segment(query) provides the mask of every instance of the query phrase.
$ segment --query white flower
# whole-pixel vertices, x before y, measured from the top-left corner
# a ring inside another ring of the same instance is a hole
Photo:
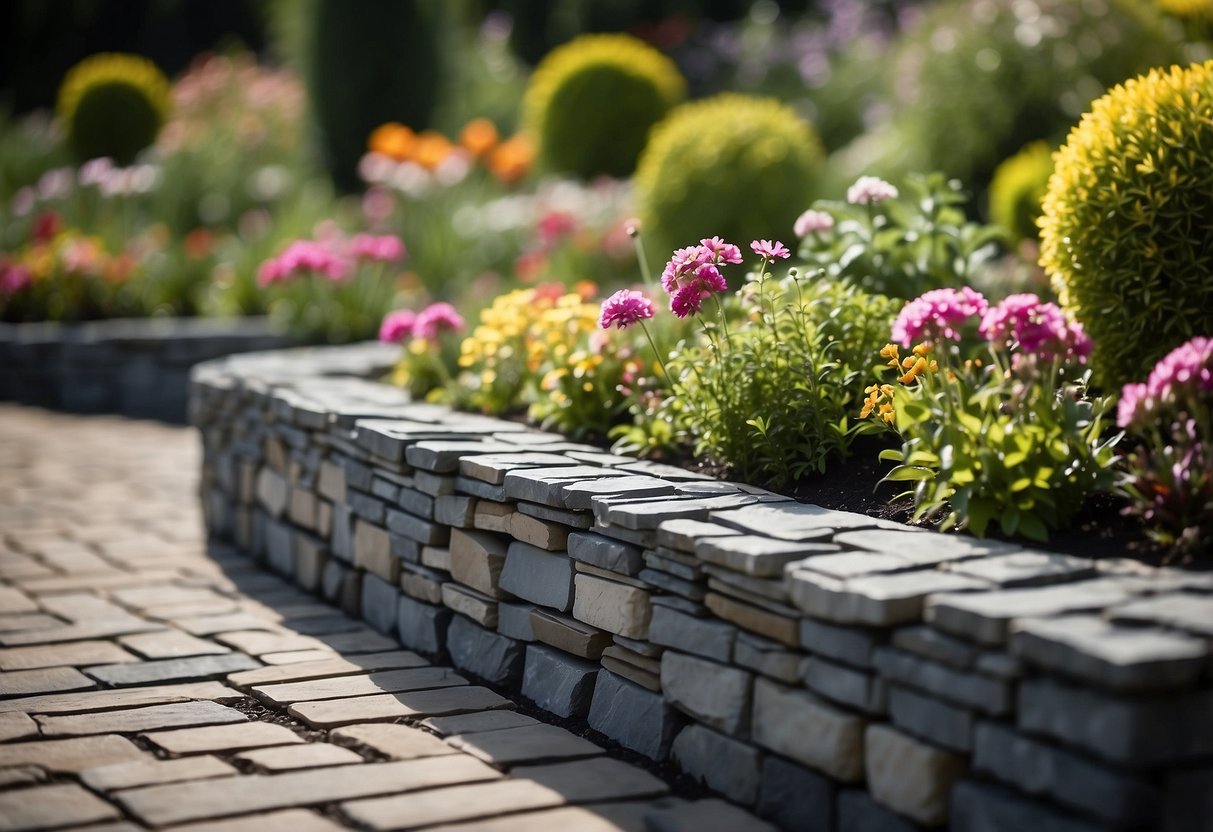
[[[861,176],[847,191],[847,201],[851,204],[862,205],[869,205],[896,198],[899,192],[895,186],[877,177],[871,176]]]

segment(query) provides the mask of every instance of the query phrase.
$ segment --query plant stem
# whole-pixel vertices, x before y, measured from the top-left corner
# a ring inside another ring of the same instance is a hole
[[[662,359],[659,351],[652,336],[642,319],[639,323],[653,351],[655,359],[662,373],[665,377],[670,387],[671,392],[675,392],[676,385],[673,379],[670,375]]]

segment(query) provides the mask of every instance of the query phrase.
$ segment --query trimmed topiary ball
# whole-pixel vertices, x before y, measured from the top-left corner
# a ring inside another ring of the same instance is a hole
[[[1053,170],[1052,151],[1048,143],[1042,141],[1030,144],[1002,163],[995,171],[990,185],[988,199],[990,220],[1008,231],[1016,241],[1036,238],[1038,232],[1037,221],[1041,214],[1041,202],[1047,190],[1049,178]]]
[[[814,198],[813,190],[824,151],[812,127],[788,107],[776,101],[735,94],[724,94],[678,107],[655,128],[640,160],[634,182],[643,226],[655,252],[692,244],[703,238],[718,235],[728,240],[793,239],[793,221]]]
[[[167,116],[170,105],[170,87],[166,77],[151,61],[136,55],[117,53],[98,53],[87,58],[67,72],[58,92],[57,114],[74,154],[82,161],[108,156],[121,166],[131,163],[138,153],[152,144]]]
[[[524,124],[537,140],[540,163],[546,170],[589,178],[601,174],[622,177],[632,173],[652,127],[685,96],[686,83],[673,62],[653,48],[632,36],[619,34],[581,36],[549,53],[533,72],[523,103]]]
[[[1213,65],[1213,61],[1184,68],[1157,69],[1114,88],[1094,103],[1054,157],[1055,167],[1043,204],[1040,264],[1051,277],[1061,302],[1083,325],[1095,343],[1092,361],[1099,382],[1108,389],[1145,376],[1157,359],[1190,337],[1213,335]]]

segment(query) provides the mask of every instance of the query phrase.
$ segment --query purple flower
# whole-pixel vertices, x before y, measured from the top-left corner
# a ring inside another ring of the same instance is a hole
[[[417,315],[412,310],[402,309],[389,312],[383,320],[379,332],[379,341],[386,343],[402,343],[411,336],[415,331]]]
[[[1051,302],[1042,302],[1035,294],[1026,293],[1009,296],[984,313],[979,329],[980,334],[992,343],[1004,346],[1015,344],[1025,353],[1049,359],[1056,357],[1072,357],[1084,363],[1091,350],[1091,342],[1080,324],[1069,321],[1062,310]]]
[[[406,252],[403,242],[395,235],[383,235],[357,234],[351,240],[349,246],[349,254],[355,258],[377,262],[398,262],[404,259]]]
[[[461,332],[465,324],[464,320],[449,303],[440,302],[432,304],[417,314],[414,327],[414,335],[425,340],[436,340],[441,332],[446,331]]]
[[[742,259],[740,248],[717,237],[703,239],[700,245],[677,249],[663,271],[662,286],[671,299],[671,309],[677,317],[683,318],[700,310],[703,299],[713,294],[727,290],[727,281],[722,274],[719,267],[729,263],[740,263]]]
[[[1144,384],[1129,384],[1123,389],[1118,409],[1118,424],[1122,427],[1141,426],[1158,411],[1165,407],[1177,409],[1182,399],[1213,398],[1213,338],[1197,336],[1168,353],[1153,368]]]
[[[786,259],[790,256],[790,252],[780,241],[760,240],[756,240],[750,243],[751,249],[757,254],[762,257],[769,260],[780,259]]]
[[[654,313],[652,301],[639,291],[623,289],[618,291],[602,302],[599,325],[603,330],[608,329],[613,325],[620,329],[624,329],[628,326],[644,319],[652,318]]]
[[[959,290],[951,289],[932,290],[907,303],[895,320],[892,329],[892,340],[907,348],[922,340],[933,341],[943,338],[955,339],[959,337],[958,328],[973,318],[980,318],[986,311],[988,304],[983,295],[968,287]]]
[[[862,176],[847,190],[847,203],[859,205],[872,205],[890,199],[896,198],[899,193],[897,188],[888,182],[873,176]]]
[[[794,223],[794,233],[800,238],[804,238],[811,233],[829,231],[834,227],[834,218],[829,214],[823,211],[809,209],[802,213]]]

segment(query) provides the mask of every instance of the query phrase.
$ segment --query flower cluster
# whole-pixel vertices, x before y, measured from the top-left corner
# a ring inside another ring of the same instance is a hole
[[[264,262],[258,270],[258,282],[262,287],[287,282],[299,276],[319,275],[338,283],[350,280],[360,263],[386,263],[403,261],[406,248],[397,236],[358,234],[350,239],[339,235],[324,239],[292,241],[280,255]]]
[[[988,307],[986,299],[978,292],[968,287],[961,289],[938,289],[930,291],[907,303],[895,320],[892,329],[892,339],[906,348],[919,341],[936,341],[942,338],[954,340],[960,337],[959,328],[974,318],[979,318],[984,315]]]
[[[699,312],[704,298],[728,290],[727,282],[719,268],[726,264],[737,264],[743,262],[740,248],[717,237],[702,239],[700,244],[676,250],[663,271],[661,278],[662,287],[670,297],[670,309],[677,317],[684,318]]]
[[[411,338],[429,342],[436,341],[443,332],[462,332],[465,326],[464,318],[448,303],[440,302],[430,305],[418,313],[405,309],[395,310],[387,314],[384,318],[379,331],[379,340],[385,343],[402,343]]]
[[[1059,358],[1073,358],[1084,363],[1091,352],[1092,345],[1081,324],[1070,320],[1056,304],[1041,301],[1035,294],[1026,293],[1009,296],[983,315],[978,331],[989,342],[1006,346],[1018,345],[1020,350],[1046,359]]]
[[[393,122],[382,125],[374,130],[368,139],[368,152],[360,162],[359,171],[363,179],[371,184],[391,186],[410,194],[420,193],[433,182],[448,187],[462,181],[479,161],[500,182],[512,183],[526,176],[533,164],[535,152],[531,140],[522,134],[502,140],[492,122],[483,118],[475,118],[464,126],[456,143],[434,130],[416,133],[405,125]]]
[[[645,319],[652,318],[654,313],[653,303],[640,291],[623,289],[613,294],[602,303],[599,324],[602,329],[608,329],[612,326],[622,329]]]
[[[1164,356],[1155,366],[1144,383],[1130,383],[1123,387],[1118,407],[1118,425],[1123,428],[1143,428],[1162,411],[1177,411],[1185,400],[1203,396],[1213,399],[1213,338],[1195,337]]]
[[[824,211],[813,209],[808,209],[801,214],[794,223],[794,232],[798,238],[803,238],[813,233],[825,232],[833,229],[835,222],[832,215]]]

